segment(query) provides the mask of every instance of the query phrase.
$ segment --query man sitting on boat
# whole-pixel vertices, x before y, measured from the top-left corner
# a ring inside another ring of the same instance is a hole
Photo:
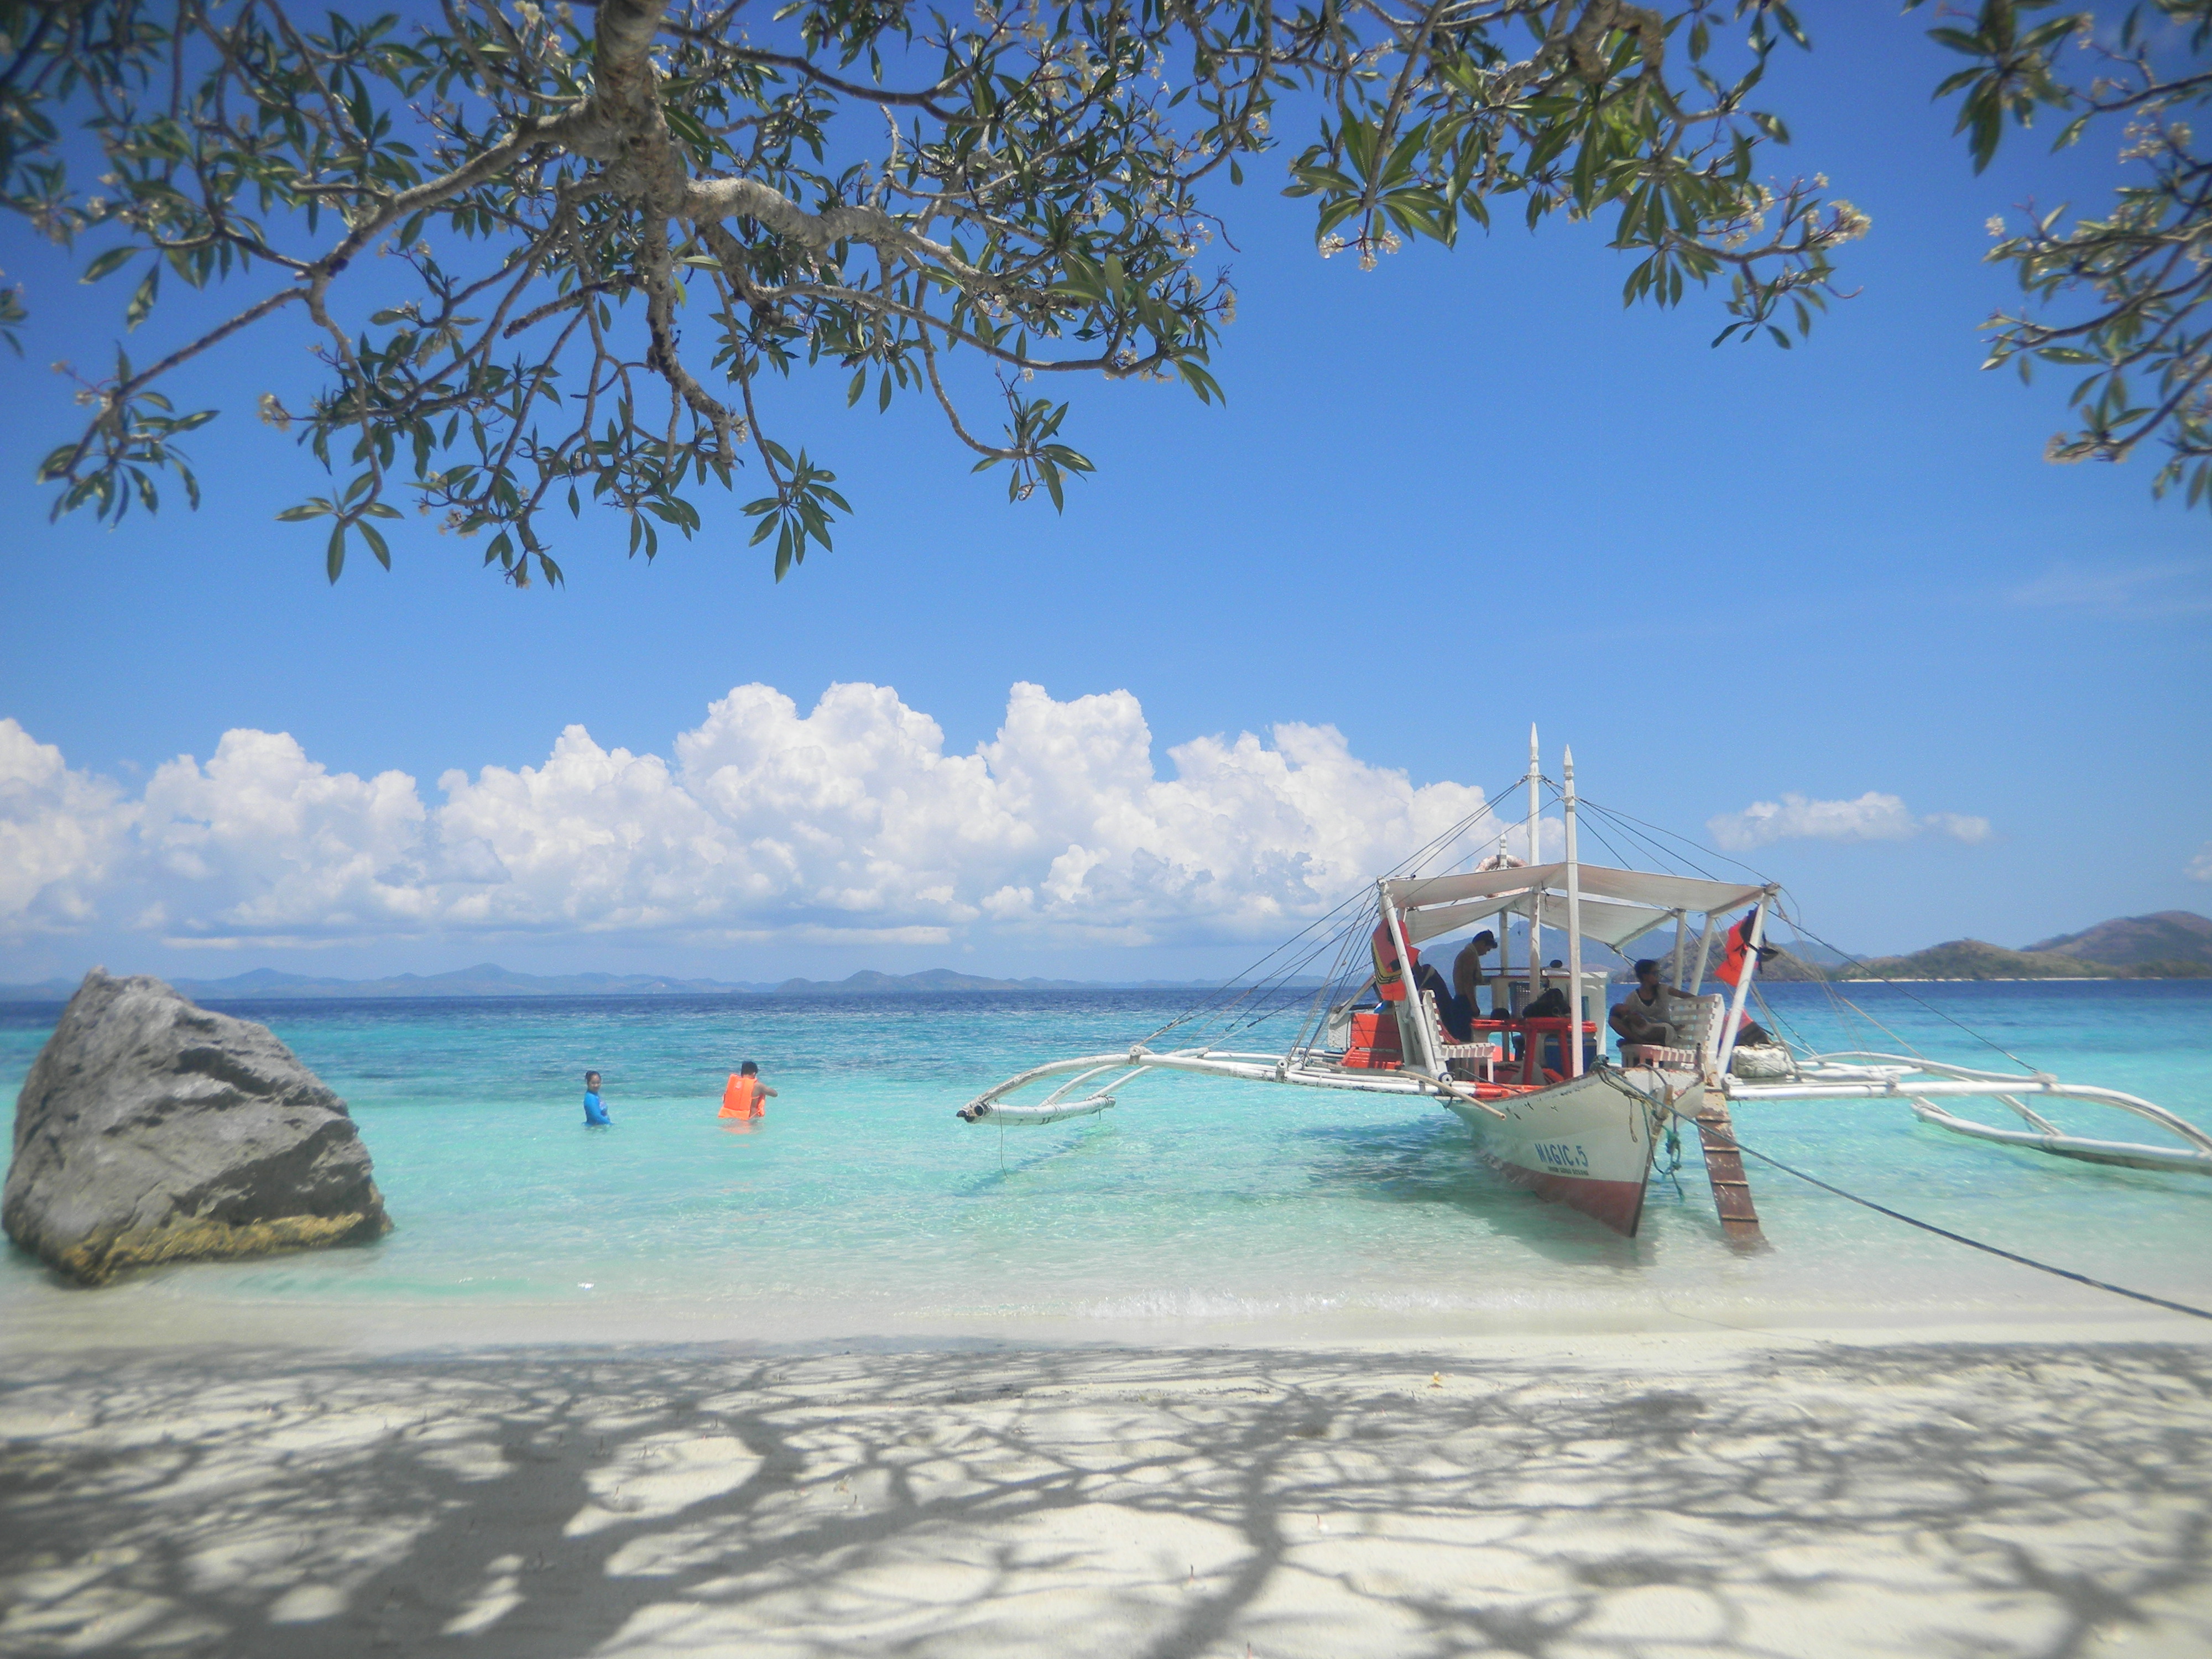
[[[1634,963],[1638,987],[1610,1012],[1609,1025],[1622,1042],[1668,1047],[1685,1047],[1682,1035],[1695,1027],[1694,999],[1687,993],[1667,986],[1661,978],[1659,961],[1647,958]],[[1739,1017],[1737,1047],[1772,1045],[1776,1038],[1746,1012]],[[1677,1012],[1672,1004],[1677,1000],[1690,1006]]]
[[[1636,1043],[1669,1048],[1678,1046],[1673,1024],[1672,1002],[1677,998],[1691,1001],[1686,994],[1666,985],[1662,978],[1660,961],[1646,957],[1633,963],[1637,986],[1627,997],[1611,1010],[1608,1024],[1623,1043]]]

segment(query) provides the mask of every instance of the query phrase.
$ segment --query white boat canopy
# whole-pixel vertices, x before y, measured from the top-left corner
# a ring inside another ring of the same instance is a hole
[[[1508,913],[1525,917],[1540,905],[1540,921],[1547,927],[1565,928],[1567,906],[1558,890],[1565,886],[1567,866],[1563,861],[1543,865],[1428,878],[1389,879],[1382,885],[1391,902],[1400,910],[1408,944],[1419,944],[1488,916]],[[1730,883],[1652,872],[1635,872],[1582,863],[1577,872],[1581,893],[1582,934],[1616,949],[1681,913],[1718,912],[1755,902],[1770,890],[1763,885]]]

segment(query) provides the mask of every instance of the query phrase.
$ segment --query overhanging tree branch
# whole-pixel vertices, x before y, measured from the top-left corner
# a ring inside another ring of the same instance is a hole
[[[1060,435],[1070,406],[1024,393],[1036,372],[1182,381],[1203,398],[1220,395],[1209,364],[1236,300],[1226,273],[1198,270],[1220,221],[1199,185],[1264,153],[1280,99],[1309,94],[1324,116],[1322,142],[1292,163],[1291,191],[1314,197],[1325,252],[1350,219],[1364,260],[1412,235],[1455,241],[1461,222],[1517,197],[1529,217],[1617,210],[1616,244],[1643,258],[1632,292],[1671,305],[1692,285],[1725,275],[1739,325],[1770,327],[1778,305],[1818,303],[1832,248],[1857,230],[1802,187],[1770,189],[1752,171],[1771,130],[1744,104],[1788,6],[1777,0],[1684,0],[1673,14],[1613,0],[1358,0],[1316,10],[1236,0],[1000,12],[984,0],[971,23],[897,7],[807,0],[746,35],[739,6],[596,0],[583,27],[532,0],[444,0],[436,22],[288,9],[288,0],[0,0],[0,34],[17,45],[0,83],[6,204],[52,237],[97,243],[88,277],[137,268],[126,326],[153,323],[163,280],[198,287],[268,273],[282,286],[224,326],[85,387],[96,413],[47,463],[59,507],[153,506],[155,474],[187,471],[173,439],[209,416],[174,415],[161,388],[219,343],[304,301],[330,382],[305,408],[262,407],[337,474],[331,490],[285,514],[326,520],[333,575],[356,538],[382,559],[389,494],[408,493],[514,580],[557,579],[545,514],[596,505],[626,518],[633,554],[700,526],[699,492],[757,463],[769,490],[745,505],[784,573],[846,507],[829,471],[770,430],[775,381],[811,366],[848,376],[848,402],[922,392],[981,465],[1006,465],[1017,498],[1091,469]],[[960,417],[957,380],[990,369],[1008,415],[1003,442],[980,438]],[[79,185],[60,135],[88,122],[104,150],[101,190]],[[1733,46],[1710,27],[1723,11],[1747,22]],[[1534,26],[1534,56],[1509,50]]]

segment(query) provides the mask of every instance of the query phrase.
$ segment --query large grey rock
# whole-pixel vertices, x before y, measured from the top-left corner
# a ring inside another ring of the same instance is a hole
[[[121,1267],[185,1260],[234,1257],[374,1238],[391,1230],[368,1156],[344,1104],[264,1026],[202,1010],[154,977],[116,978],[96,968],[84,979],[33,1067],[21,1093],[0,1222],[9,1237],[79,1283],[100,1285]]]

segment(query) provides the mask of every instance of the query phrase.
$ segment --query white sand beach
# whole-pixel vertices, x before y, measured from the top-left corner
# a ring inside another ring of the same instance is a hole
[[[1339,1659],[1358,1655],[2197,1656],[2212,1652],[2212,1351],[2178,1319],[2094,1336],[2057,1329],[1947,1342],[1906,1336],[1635,1335],[1350,1348],[957,1350],[776,1354],[706,1346],[542,1348],[422,1356],[186,1346],[8,1359],[0,1499],[0,1650],[10,1655],[943,1656]]]

